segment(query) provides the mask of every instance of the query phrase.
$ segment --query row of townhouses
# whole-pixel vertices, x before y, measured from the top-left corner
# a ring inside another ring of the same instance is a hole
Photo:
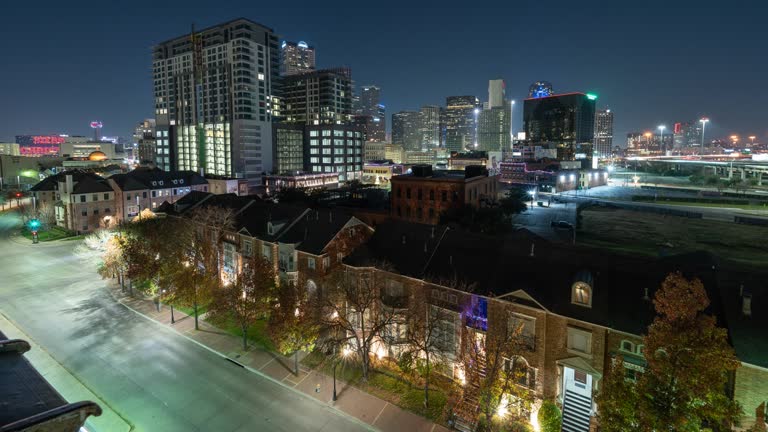
[[[46,178],[31,188],[36,204],[43,213],[52,212],[49,216],[54,219],[57,226],[79,233],[86,233],[101,228],[109,227],[132,219],[145,209],[154,210],[165,202],[174,202],[192,191],[209,192],[209,181],[193,171],[174,171],[168,172],[157,169],[140,168],[125,174],[117,174],[104,178],[91,172],[79,170],[65,171]]]
[[[485,333],[513,324],[521,328],[525,347],[513,364],[526,369],[517,385],[528,387],[540,399],[556,400],[564,410],[564,420],[575,430],[595,430],[597,408],[594,400],[607,367],[620,354],[629,380],[645,370],[642,336],[654,317],[652,299],[667,274],[676,271],[702,279],[711,300],[710,312],[717,317],[719,325],[728,328],[731,343],[742,364],[730,381],[728,392],[745,407],[744,428],[752,425],[758,417],[757,408],[768,399],[768,343],[763,333],[768,326],[768,292],[764,282],[752,275],[721,271],[719,262],[709,254],[697,253],[656,259],[623,257],[595,251],[551,244],[523,229],[502,238],[469,233],[444,226],[433,226],[393,220],[378,224],[374,229],[340,209],[315,209],[261,201],[256,198],[193,192],[177,201],[160,206],[158,212],[182,218],[196,208],[210,206],[228,207],[236,216],[236,226],[223,237],[223,275],[231,278],[243,257],[260,254],[273,263],[282,280],[300,281],[312,292],[333,269],[339,269],[377,282],[370,286],[380,294],[380,306],[404,315],[410,307],[441,308],[441,345],[449,361],[441,372],[463,385],[472,385],[458,357],[464,337],[482,337]],[[396,357],[402,351],[405,320],[394,320],[385,338],[377,342],[376,357]],[[490,310],[506,312],[489,314]]]

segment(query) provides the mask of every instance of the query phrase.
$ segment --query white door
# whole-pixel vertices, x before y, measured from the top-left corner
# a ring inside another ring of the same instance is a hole
[[[592,397],[592,376],[588,373],[564,366],[564,389],[581,395],[591,399]]]

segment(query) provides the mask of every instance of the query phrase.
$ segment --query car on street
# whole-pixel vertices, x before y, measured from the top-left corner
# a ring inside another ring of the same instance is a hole
[[[572,224],[566,221],[560,220],[562,221],[552,221],[551,224],[552,228],[559,229],[569,229],[569,230],[574,228]]]

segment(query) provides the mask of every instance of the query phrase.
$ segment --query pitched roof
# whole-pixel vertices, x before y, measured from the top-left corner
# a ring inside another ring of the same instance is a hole
[[[431,280],[437,283],[459,282],[458,288],[489,297],[501,297],[531,305],[540,305],[554,313],[634,334],[642,334],[653,319],[654,314],[652,302],[643,299],[647,288],[649,298],[653,298],[655,292],[669,273],[679,270],[701,278],[709,293],[711,301],[710,312],[720,316],[722,312],[712,266],[712,257],[700,254],[691,254],[660,259],[617,256],[598,251],[552,244],[525,231],[518,231],[502,238],[476,234],[440,226],[435,227],[399,221],[389,221],[379,225],[371,239],[345,259],[345,263],[354,266],[375,266],[419,279]],[[571,303],[571,286],[579,279],[588,279],[593,289],[592,307],[585,307]]]
[[[257,201],[247,209],[237,216],[237,225],[240,230],[246,232],[250,235],[268,241],[274,241],[295,221],[308,211],[307,207],[287,204],[277,204],[267,201]]]
[[[326,247],[343,228],[349,224],[361,224],[361,222],[352,216],[350,212],[336,209],[319,209],[317,210],[309,210],[285,231],[279,237],[279,242],[298,244],[297,250],[316,255],[321,255]]]
[[[88,180],[95,182],[102,182],[106,184],[105,179],[98,175],[92,172],[81,170],[66,170],[45,178],[31,188],[30,190],[35,192],[42,191],[51,191],[58,190],[58,182],[66,182],[66,176],[71,175],[74,183],[79,183]],[[108,191],[112,191],[111,186]],[[82,192],[74,192],[77,193],[84,193]]]
[[[109,179],[114,181],[121,190],[125,191],[155,189],[165,189],[175,187],[184,187],[208,184],[204,177],[193,171],[164,171],[158,168],[152,168],[140,167],[124,174],[116,174],[109,177]]]

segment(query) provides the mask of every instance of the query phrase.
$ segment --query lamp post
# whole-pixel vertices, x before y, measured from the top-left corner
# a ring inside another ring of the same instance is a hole
[[[666,150],[664,144],[664,131],[666,127],[663,125],[659,125],[658,128],[660,132],[660,149],[661,147],[663,153],[667,153],[664,151]]]
[[[705,117],[699,120],[702,124],[702,136],[701,141],[700,156],[704,155],[703,154],[703,151],[705,139],[705,129],[706,123],[709,122],[709,119]]]
[[[754,146],[754,141],[756,138],[756,136],[752,135],[754,136],[750,136],[747,138],[749,138],[751,142],[751,146]]]

